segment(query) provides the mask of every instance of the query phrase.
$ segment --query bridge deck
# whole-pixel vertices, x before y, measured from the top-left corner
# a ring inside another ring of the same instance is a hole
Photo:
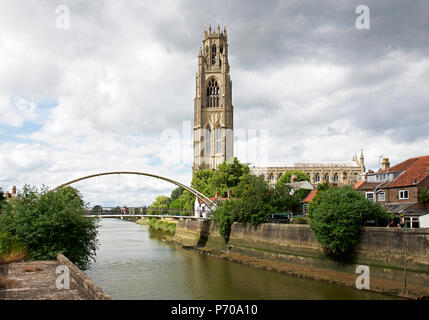
[[[187,216],[169,215],[137,215],[139,214],[133,215],[124,215],[118,214],[120,215],[86,215],[86,217],[109,218],[113,218],[132,217],[137,217],[144,218],[144,217],[151,218],[165,218],[184,219],[203,220],[208,220],[208,218],[191,216]]]

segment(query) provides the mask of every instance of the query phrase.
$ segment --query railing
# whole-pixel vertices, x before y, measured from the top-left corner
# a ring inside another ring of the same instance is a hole
[[[194,216],[194,210],[185,210],[178,208],[157,208],[135,207],[105,207],[97,206],[93,208],[88,208],[84,211],[86,215],[157,215],[180,216]]]

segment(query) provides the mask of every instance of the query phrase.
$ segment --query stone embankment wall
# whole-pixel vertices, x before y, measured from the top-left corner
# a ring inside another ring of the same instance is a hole
[[[355,286],[355,281],[358,276],[355,272],[358,265],[368,265],[370,269],[371,290],[393,294],[399,294],[405,287],[411,295],[418,297],[429,296],[429,229],[408,229],[363,227],[352,263],[340,264],[327,257],[323,249],[318,243],[312,230],[308,225],[272,224],[263,224],[257,227],[245,224],[233,223],[229,243],[225,243],[218,230],[216,223],[207,221],[201,221],[181,220],[177,225],[173,241],[182,245],[191,247],[202,252],[221,255],[225,258],[239,262],[246,260],[245,257],[250,257],[267,265],[267,261],[271,261],[274,269],[287,272],[293,269],[293,274],[326,280],[351,286]],[[252,262],[255,266],[259,264]]]
[[[79,287],[86,293],[87,297],[91,300],[111,300],[111,297],[107,294],[99,287],[98,287],[94,281],[90,279],[87,275],[78,268],[67,258],[63,254],[58,254],[57,259],[59,263],[68,267],[70,271],[70,275],[76,282]]]

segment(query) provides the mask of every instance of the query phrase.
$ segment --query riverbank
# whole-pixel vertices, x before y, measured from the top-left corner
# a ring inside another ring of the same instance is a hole
[[[65,257],[62,255],[58,255],[57,260],[47,261],[22,261],[9,263],[0,265],[0,275],[4,280],[3,285],[0,289],[0,300],[107,300],[111,298],[87,276]],[[59,276],[63,275],[64,269],[57,274],[57,269],[59,266],[66,267],[69,272],[69,289],[62,289],[57,287],[57,280]]]
[[[180,220],[177,225],[175,235],[166,237],[169,242],[178,246],[200,253],[252,266],[258,268],[285,273],[301,277],[327,281],[336,284],[356,288],[356,280],[359,274],[355,273],[357,265],[369,266],[370,273],[370,291],[413,299],[429,298],[429,292],[429,230],[411,230],[405,234],[402,230],[382,228],[363,228],[359,244],[356,250],[356,259],[352,264],[344,265],[332,261],[324,254],[323,249],[317,242],[311,229],[305,225],[265,224],[256,227],[234,223],[229,242],[227,246],[219,233],[215,223],[187,220]],[[404,250],[404,244],[408,245],[408,250]]]

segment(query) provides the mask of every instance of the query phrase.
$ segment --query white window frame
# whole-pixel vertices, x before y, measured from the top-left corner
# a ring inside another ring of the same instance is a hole
[[[385,192],[379,192],[378,195],[378,201],[386,201],[385,198]],[[381,198],[381,195],[383,195],[383,198]]]
[[[365,197],[369,200],[375,201],[374,192],[366,192],[365,195]],[[372,196],[370,199],[368,196],[370,193]]]
[[[409,190],[400,190],[398,196],[399,200],[402,200],[409,199]],[[404,196],[406,191],[407,195],[407,197]],[[402,197],[401,195],[402,193]]]
[[[308,203],[304,203],[303,206],[303,215],[307,215],[308,214],[308,210],[309,204]]]

